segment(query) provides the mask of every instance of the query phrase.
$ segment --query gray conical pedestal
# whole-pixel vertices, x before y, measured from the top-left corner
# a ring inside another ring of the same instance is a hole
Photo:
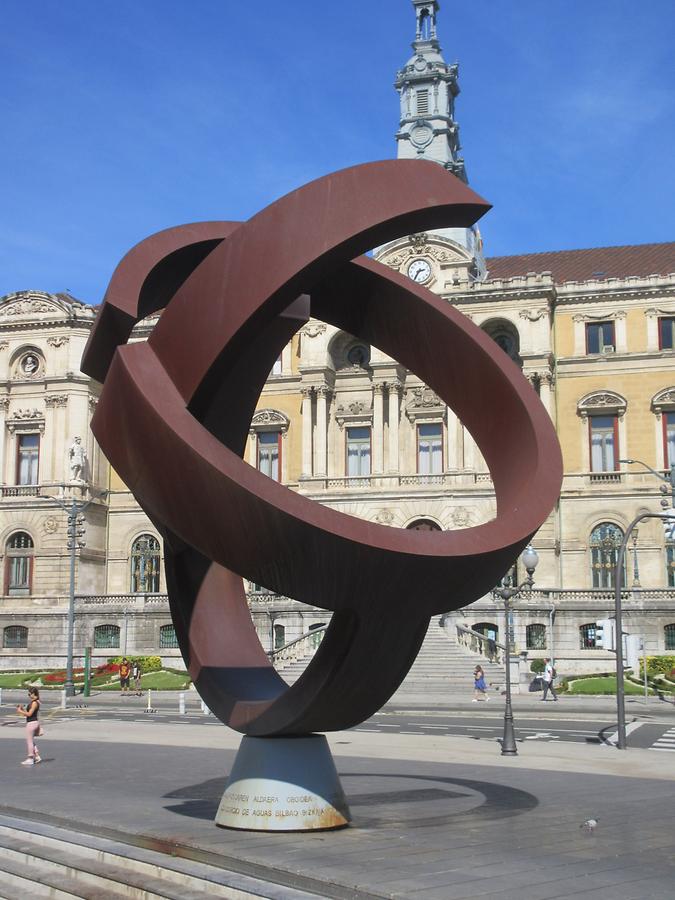
[[[325,735],[312,734],[292,737],[243,737],[215,818],[216,825],[227,828],[263,831],[305,831],[335,829],[346,826],[352,819]]]

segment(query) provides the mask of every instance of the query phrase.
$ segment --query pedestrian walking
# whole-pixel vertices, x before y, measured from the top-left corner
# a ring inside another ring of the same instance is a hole
[[[481,700],[489,701],[487,693],[487,686],[485,680],[484,671],[480,665],[477,665],[474,671],[474,697],[472,702],[477,702]]]
[[[547,700],[547,693],[550,691],[553,697],[553,700],[557,702],[558,698],[553,685],[554,680],[557,674],[555,669],[549,658],[544,658],[545,666],[543,674],[544,694],[543,692],[542,702]]]
[[[124,657],[120,665],[119,671],[121,691],[123,695],[128,694],[131,671],[131,667],[126,657]]]
[[[134,682],[134,690],[138,696],[142,696],[142,668],[139,661],[135,660],[132,666],[132,675]]]
[[[36,688],[29,689],[29,700],[27,708],[20,704],[16,709],[18,714],[25,717],[26,721],[25,731],[26,735],[27,751],[27,757],[21,764],[25,766],[32,766],[42,761],[36,744],[35,743],[35,738],[40,729],[39,716],[40,703],[39,692]]]

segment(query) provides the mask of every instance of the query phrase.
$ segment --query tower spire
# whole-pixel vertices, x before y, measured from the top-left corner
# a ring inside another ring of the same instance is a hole
[[[416,19],[416,33],[412,47],[414,54],[397,74],[395,85],[400,95],[401,107],[400,123],[397,135],[398,158],[418,158],[434,160],[463,181],[468,181],[463,159],[460,154],[459,127],[454,119],[454,102],[460,91],[458,80],[458,64],[449,65],[445,62],[437,36],[437,17],[440,7],[438,0],[412,0]]]

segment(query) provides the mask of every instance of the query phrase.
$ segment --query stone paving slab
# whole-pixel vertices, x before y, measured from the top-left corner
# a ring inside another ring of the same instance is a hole
[[[240,738],[224,728],[195,725],[189,730],[159,723],[117,723],[90,721],[49,722],[49,736],[42,743],[44,764],[29,770],[18,765],[23,753],[21,728],[0,727],[0,805],[14,814],[69,822],[73,827],[193,854],[245,874],[252,873],[329,897],[413,897],[449,900],[475,898],[534,900],[583,896],[598,900],[643,900],[675,897],[675,860],[672,852],[675,830],[675,758],[644,750],[620,751],[578,744],[527,742],[517,759],[502,759],[497,744],[468,738],[344,732],[332,736],[331,745],[355,821],[350,829],[304,835],[226,831],[213,826],[213,817]],[[579,827],[590,816],[600,821],[592,835]]]

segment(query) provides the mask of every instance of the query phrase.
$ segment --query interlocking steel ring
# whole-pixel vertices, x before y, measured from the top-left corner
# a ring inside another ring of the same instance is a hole
[[[169,603],[181,650],[201,696],[221,721],[249,735],[289,735],[348,728],[373,714],[397,689],[415,659],[433,615],[468,605],[496,584],[554,507],[562,479],[561,451],[548,414],[516,366],[493,341],[446,300],[360,253],[403,235],[443,227],[470,227],[490,205],[435,163],[412,160],[366,164],[326,176],[273,203],[246,223],[214,222],[182,226],[155,234],[133,248],[115,270],[83,358],[82,370],[105,384],[91,426],[107,457],[164,538]],[[491,471],[497,502],[496,518],[480,526],[441,532],[403,530],[354,518],[319,504],[266,477],[243,461],[245,442],[260,391],[281,350],[310,314],[378,347],[421,377],[456,413],[476,441]],[[306,671],[290,689],[274,670],[256,635],[241,577],[295,599],[334,612],[325,637]],[[163,309],[147,342],[126,343],[136,322]]]

